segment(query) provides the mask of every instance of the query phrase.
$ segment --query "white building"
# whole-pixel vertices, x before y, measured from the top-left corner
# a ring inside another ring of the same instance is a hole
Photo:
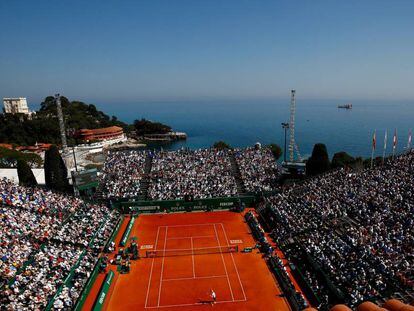
[[[4,108],[4,112],[10,114],[16,114],[18,113],[27,115],[31,115],[31,113],[28,107],[26,98],[19,97],[21,98],[3,98]]]

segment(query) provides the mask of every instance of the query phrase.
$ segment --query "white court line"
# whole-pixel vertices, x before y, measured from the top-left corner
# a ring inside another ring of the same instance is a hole
[[[184,249],[186,248],[180,249],[156,249],[153,251],[160,252],[164,252],[164,254],[166,254],[171,251],[193,251],[209,249],[215,249],[223,247],[221,246],[213,246],[209,247],[204,247],[196,248],[190,249],[192,248]],[[209,254],[211,253],[207,253],[205,254]],[[228,246],[230,246],[229,244]]]
[[[175,227],[182,227],[197,226],[206,226],[215,225],[212,223],[204,223],[200,224],[190,224],[176,225],[172,225],[166,226],[170,228]],[[217,224],[219,224],[218,222]]]
[[[230,289],[232,299],[234,302],[234,297],[233,293],[229,279],[229,278],[226,265],[225,264],[224,257],[222,252],[220,252],[221,256],[225,271],[227,277],[227,281]],[[214,229],[216,237],[219,247],[221,247],[217,232],[215,223],[214,225]]]
[[[198,238],[211,238],[215,236],[213,235],[204,235],[202,236],[195,236],[179,237],[173,237],[166,239],[168,240],[183,239]]]
[[[227,276],[225,275],[214,275],[212,276],[205,276],[195,277],[178,278],[167,279],[163,279],[163,282],[170,281],[178,281],[185,280],[202,279],[219,278],[223,278]]]
[[[166,305],[158,306],[160,307],[155,306],[149,307],[144,307],[147,309],[162,308],[181,307],[194,306],[207,305],[210,303],[208,302],[204,303],[198,303],[182,304]],[[222,300],[224,301],[216,301],[216,304],[223,303],[230,303],[243,302],[247,300],[230,300],[226,301]]]
[[[149,294],[151,282],[153,269],[155,258],[154,256],[151,266],[149,281],[147,291],[145,303],[145,307],[146,309],[147,305]],[[159,234],[159,231],[160,227],[158,227],[156,238],[155,245],[155,249],[157,246]]]
[[[239,282],[243,293],[244,298],[245,302],[247,299],[240,277],[237,266],[236,265],[234,260],[233,253],[230,253],[233,263],[234,266],[236,271]],[[226,242],[227,240],[227,245],[230,246],[228,242],[228,240],[225,228],[224,227],[223,223],[220,223],[222,227],[225,236]]]
[[[195,278],[195,267],[194,252],[193,243],[193,239],[191,236],[191,240],[189,241],[191,241],[192,257],[192,262],[193,278]]]
[[[160,299],[161,295],[162,281],[164,265],[165,255],[162,259],[161,273],[160,276],[159,292],[158,297],[158,308],[160,305]],[[168,230],[168,225],[165,230],[164,248],[164,252],[165,252],[167,240]]]

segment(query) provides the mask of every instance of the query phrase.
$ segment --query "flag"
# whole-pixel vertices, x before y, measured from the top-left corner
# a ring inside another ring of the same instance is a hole
[[[411,149],[412,137],[412,132],[410,128],[409,133],[408,140],[407,149]]]
[[[372,144],[372,149],[375,150],[376,148],[376,130],[375,130],[373,135]]]
[[[393,149],[395,149],[397,145],[397,129],[395,129],[393,140]]]
[[[395,157],[395,153],[397,144],[397,129],[395,129],[393,140],[393,158]]]
[[[373,166],[373,161],[374,153],[376,146],[376,131],[375,129],[373,136],[372,143],[372,147],[371,162],[371,169]]]

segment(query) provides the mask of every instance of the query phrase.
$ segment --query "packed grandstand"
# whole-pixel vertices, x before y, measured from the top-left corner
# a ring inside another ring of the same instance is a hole
[[[0,182],[0,234],[1,238],[0,253],[0,302],[2,309],[13,310],[40,310],[45,308],[56,294],[52,307],[59,309],[71,309],[77,300],[109,236],[112,232],[118,216],[116,210],[109,210],[104,204],[90,204],[76,198],[66,195],[54,193],[40,188],[29,188],[18,186],[3,178]],[[74,274],[69,283],[64,281],[70,273]]]
[[[251,148],[230,150],[204,149],[192,150],[184,149],[176,151],[135,151],[109,152],[104,167],[103,174],[101,178],[102,189],[106,198],[132,198],[140,196],[143,189],[142,185],[144,180],[148,180],[148,191],[146,197],[151,200],[169,200],[182,199],[189,194],[196,199],[226,197],[230,197],[245,193],[253,193],[274,191],[277,187],[277,180],[280,176],[281,171],[269,148],[260,148],[256,146]],[[241,184],[237,183],[241,178]]]
[[[304,297],[299,294],[298,301],[306,306],[305,298],[321,310],[328,310],[333,304],[344,303],[353,308],[365,301],[383,302],[392,296],[412,303],[414,294],[414,151],[386,161],[383,166],[356,172],[349,169],[341,169],[309,179],[304,182],[280,188],[275,183],[281,171],[266,148],[248,148],[228,151],[221,151],[213,149],[169,151],[134,151],[112,152],[108,153],[101,180],[101,185],[105,198],[133,198],[144,195],[142,185],[146,184],[145,200],[167,200],[182,199],[187,195],[202,198],[235,196],[244,193],[260,193],[261,201],[246,219],[260,238],[264,238],[264,233],[269,232],[288,260],[290,267],[297,269],[294,275],[303,289]],[[120,215],[116,209],[103,203],[90,203],[66,194],[58,194],[42,188],[31,188],[19,186],[3,178],[0,182],[0,303],[3,309],[18,310],[37,310],[49,307],[59,310],[73,309],[86,285],[114,230]],[[289,278],[284,262],[269,247],[266,251],[273,265]]]
[[[382,166],[355,173],[346,169],[339,170],[313,178],[299,185],[288,188],[276,195],[268,197],[258,208],[259,213],[270,228],[273,237],[291,261],[300,268],[305,282],[318,302],[323,306],[340,301],[345,301],[353,307],[365,300],[377,300],[397,292],[413,297],[414,283],[414,153],[412,152],[388,161]]]

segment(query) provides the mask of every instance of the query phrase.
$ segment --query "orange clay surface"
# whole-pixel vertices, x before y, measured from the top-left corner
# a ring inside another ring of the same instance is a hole
[[[212,289],[217,295],[213,310],[290,310],[286,300],[279,296],[281,292],[260,253],[255,250],[251,253],[241,253],[242,248],[254,246],[255,242],[244,219],[242,214],[230,212],[211,212],[196,213],[141,215],[137,218],[130,236],[138,238],[141,259],[132,262],[130,274],[121,274],[117,273],[104,306],[105,310],[204,310],[212,308],[210,293]],[[239,253],[224,253],[144,258],[147,250],[165,250],[206,248],[221,246],[235,246],[239,247]],[[95,283],[84,309],[91,308],[102,283],[103,274]],[[129,218],[126,218],[116,240],[118,242],[124,231]],[[116,271],[115,265],[112,270]]]

